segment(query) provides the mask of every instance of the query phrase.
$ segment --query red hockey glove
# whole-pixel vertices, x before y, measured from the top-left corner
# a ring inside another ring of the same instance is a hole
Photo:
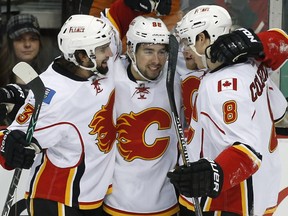
[[[288,57],[288,53],[287,49],[288,43],[288,36],[283,30],[275,28],[268,31],[261,32],[257,34],[260,39],[261,40],[264,47],[265,58],[264,59],[260,59],[260,61],[264,63],[266,67],[268,67],[275,71],[276,70],[277,70],[287,61]]]
[[[37,140],[33,137],[32,140],[31,145],[30,147],[26,140],[26,135],[23,131],[17,130],[12,130],[14,131],[5,130],[0,150],[1,151],[1,155],[5,158],[5,162],[8,167],[15,168],[21,168],[28,169],[32,166],[36,152],[39,153],[41,150]]]
[[[215,63],[216,61],[223,62],[227,64],[231,64],[235,63],[239,61],[246,61],[248,57],[264,58],[264,52],[262,43],[256,34],[250,29],[241,28],[234,31],[228,34],[223,35],[219,36],[215,42],[211,46],[210,54],[211,58],[211,62]]]
[[[190,163],[190,166],[181,166],[170,172],[169,171],[167,175],[171,182],[179,191],[183,195],[187,197],[197,197],[208,196],[213,198],[217,197],[220,193],[222,188],[223,182],[223,172],[220,166],[216,162],[212,160],[210,161],[203,158],[196,162]]]

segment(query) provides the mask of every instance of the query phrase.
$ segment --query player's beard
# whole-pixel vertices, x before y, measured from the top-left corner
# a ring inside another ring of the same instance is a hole
[[[107,64],[104,68],[101,64],[100,66],[96,66],[96,68],[97,72],[103,75],[104,75],[108,72],[108,68]],[[88,64],[88,67],[93,67],[94,65],[94,63],[90,60]]]
[[[96,68],[98,69],[97,70],[100,74],[105,75],[108,71],[108,67],[107,66],[105,67],[100,66]]]

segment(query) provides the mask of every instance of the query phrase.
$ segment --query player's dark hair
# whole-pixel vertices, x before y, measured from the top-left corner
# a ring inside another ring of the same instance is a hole
[[[54,63],[58,65],[61,69],[62,68],[67,71],[71,72],[72,74],[76,74],[77,71],[79,67],[77,66],[72,62],[68,61],[62,56],[61,57],[54,60]]]

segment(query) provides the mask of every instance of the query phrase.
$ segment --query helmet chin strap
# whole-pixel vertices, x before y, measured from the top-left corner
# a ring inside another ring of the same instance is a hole
[[[137,66],[136,59],[136,57],[134,53],[133,52],[133,57],[131,56],[129,52],[127,52],[127,54],[130,58],[132,62],[132,65],[135,70],[139,75],[140,76],[145,80],[151,82],[157,82],[158,80],[162,75],[162,73],[163,75],[162,70],[156,79],[152,80],[144,76],[140,71]]]
[[[79,67],[85,70],[87,70],[92,71],[94,74],[99,72],[97,70],[96,67],[93,67],[91,68],[80,65],[78,65]]]
[[[208,69],[207,61],[206,56],[205,54],[202,55],[198,53],[194,45],[189,45],[189,47],[193,50],[191,51],[195,52],[195,54],[201,58],[202,63],[204,67],[203,69]]]
[[[97,66],[96,59],[90,57],[90,59],[94,65],[93,67],[86,67],[77,63],[76,60],[74,63],[77,65],[81,68],[85,70],[87,70],[91,71],[95,74],[97,75],[100,74],[98,70],[97,71]]]

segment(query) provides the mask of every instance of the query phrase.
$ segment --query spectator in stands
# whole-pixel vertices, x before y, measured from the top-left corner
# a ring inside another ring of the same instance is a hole
[[[0,125],[7,125],[13,120],[18,110],[24,101],[24,96],[28,90],[22,85],[22,81],[20,80],[13,74],[12,69],[18,62],[23,61],[29,63],[39,74],[40,72],[39,55],[41,50],[40,29],[38,21],[36,17],[30,14],[20,14],[11,17],[8,21],[7,26],[7,31],[4,37],[3,45],[0,54],[0,121]]]

